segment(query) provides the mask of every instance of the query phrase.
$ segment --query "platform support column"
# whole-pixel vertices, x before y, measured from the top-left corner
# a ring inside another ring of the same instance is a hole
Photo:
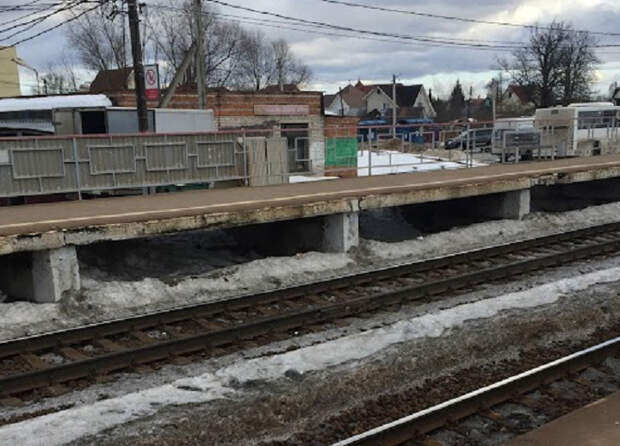
[[[479,214],[486,217],[496,219],[505,219],[520,220],[526,215],[530,213],[530,189],[519,190],[483,196],[478,200]]]
[[[499,208],[500,218],[517,220],[521,220],[525,216],[530,213],[530,203],[531,205],[530,189],[525,189],[523,190],[507,192],[503,194],[502,201]]]
[[[32,253],[32,276],[33,284],[32,301],[39,303],[53,303],[58,301],[67,294],[79,291],[81,286],[78,260],[75,247],[71,246],[49,250],[36,252]]]
[[[324,218],[324,230],[322,247],[324,252],[341,253],[345,253],[359,245],[359,212],[348,212],[339,214],[329,215]]]

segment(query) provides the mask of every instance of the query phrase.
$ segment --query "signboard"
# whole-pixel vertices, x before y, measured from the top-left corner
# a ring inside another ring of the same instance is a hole
[[[299,104],[283,105],[258,104],[254,106],[254,111],[255,115],[260,116],[304,116],[310,114],[309,107],[308,105]]]
[[[145,87],[146,99],[152,101],[159,100],[160,91],[159,86],[159,78],[158,65],[148,65],[144,67],[145,75]]]
[[[534,130],[521,130],[519,131],[510,131],[504,133],[504,146],[507,147],[532,148],[538,148],[541,143],[541,135],[540,131]]]

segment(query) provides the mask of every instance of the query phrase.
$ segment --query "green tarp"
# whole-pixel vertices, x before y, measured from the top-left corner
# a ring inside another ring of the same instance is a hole
[[[326,167],[357,167],[358,147],[358,143],[357,138],[327,138],[325,162]]]

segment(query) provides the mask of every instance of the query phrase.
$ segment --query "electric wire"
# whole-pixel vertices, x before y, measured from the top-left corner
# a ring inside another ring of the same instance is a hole
[[[355,2],[340,0],[317,0],[327,3],[372,10],[412,15],[430,18],[471,23],[521,28],[530,29],[539,29],[552,30],[553,28],[549,26],[541,25],[521,24],[509,22],[477,19],[456,16],[452,16],[406,10],[357,3]],[[572,32],[619,37],[620,33],[576,29]]]
[[[522,45],[495,45],[479,43],[470,43],[458,40],[440,39],[436,39],[428,37],[421,37],[391,33],[355,28],[347,26],[338,25],[317,21],[298,18],[264,10],[260,10],[226,2],[221,0],[205,0],[208,2],[234,9],[242,10],[261,15],[271,16],[283,19],[349,32],[359,33],[360,34],[423,42],[429,45],[438,44],[446,44],[454,47],[465,48],[493,49],[498,50],[513,50],[522,47]],[[602,45],[593,45],[597,48],[605,48],[620,47],[620,44],[606,44]]]

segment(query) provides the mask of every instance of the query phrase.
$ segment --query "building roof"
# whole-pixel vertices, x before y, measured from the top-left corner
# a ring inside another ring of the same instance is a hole
[[[620,87],[617,87],[614,91],[612,98],[619,99],[620,99]]]
[[[98,93],[114,91],[120,91],[127,90],[130,82],[129,81],[130,77],[133,72],[132,66],[127,68],[109,70],[103,70],[99,72],[93,81],[90,86],[90,93]]]
[[[329,107],[336,98],[339,95],[335,94],[329,94],[324,95],[324,103],[326,107]]]
[[[512,84],[508,86],[507,91],[508,94],[512,93],[517,97],[522,104],[527,104],[531,102],[531,93],[534,87],[532,86],[524,86]]]
[[[422,84],[419,84],[407,86],[400,84],[396,84],[396,102],[399,107],[411,107],[415,102],[423,86]],[[392,100],[392,97],[393,84],[378,84],[372,86],[380,89]]]
[[[360,81],[362,80],[357,80],[359,81],[355,84],[355,88],[356,88],[360,90],[367,94],[368,93],[373,89],[373,86],[371,85],[365,85]]]
[[[348,84],[345,88],[341,90],[343,101],[347,103],[351,108],[360,109],[364,107],[364,98],[366,94],[365,90],[361,90],[355,86]]]
[[[73,94],[75,95],[67,95],[13,98],[0,99],[0,112],[10,112],[30,110],[50,110],[62,108],[78,108],[101,107],[109,107],[113,104],[108,97],[104,95]]]

